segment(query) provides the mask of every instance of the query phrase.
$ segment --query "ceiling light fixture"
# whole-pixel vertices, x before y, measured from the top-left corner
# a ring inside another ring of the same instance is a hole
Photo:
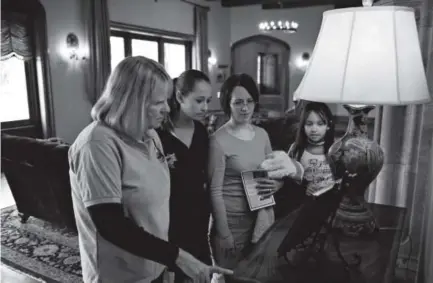
[[[284,21],[280,20],[278,21],[264,21],[260,22],[258,26],[259,30],[264,32],[273,31],[284,31],[290,33],[295,33],[297,30],[299,25],[297,22],[293,21]]]

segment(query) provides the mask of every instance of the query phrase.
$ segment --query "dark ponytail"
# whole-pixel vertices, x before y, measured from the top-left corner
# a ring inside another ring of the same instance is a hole
[[[173,91],[171,96],[168,100],[168,104],[170,108],[170,111],[169,116],[171,119],[178,113],[180,109],[180,105],[176,98],[177,87],[176,87],[178,79],[179,78],[175,78],[172,80],[173,84]]]

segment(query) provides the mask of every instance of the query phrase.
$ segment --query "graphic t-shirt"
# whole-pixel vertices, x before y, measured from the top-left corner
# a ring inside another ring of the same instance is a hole
[[[310,194],[324,188],[334,185],[334,180],[333,175],[325,154],[313,154],[305,150],[301,158],[300,162],[304,168],[304,178],[307,182],[307,194]]]

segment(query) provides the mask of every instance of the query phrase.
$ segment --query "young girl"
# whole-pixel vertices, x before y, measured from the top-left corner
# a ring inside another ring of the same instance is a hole
[[[329,164],[327,160],[327,153],[334,141],[334,128],[333,115],[326,103],[310,102],[302,109],[301,117],[296,139],[289,150],[289,156],[299,161],[304,168],[304,182],[306,185],[306,194],[310,195],[319,190],[334,185],[334,180],[333,175]]]
[[[209,146],[209,138],[205,127],[199,122],[205,118],[211,97],[211,87],[209,79],[203,72],[196,70],[187,70],[174,80],[175,84],[174,92],[169,101],[171,112],[166,122],[158,132],[162,143],[170,171],[171,180],[170,213],[169,239],[205,263],[211,264],[210,249],[208,242],[208,230],[210,214],[210,205],[209,194],[205,185],[207,181],[207,169]],[[184,278],[181,273],[176,273],[174,282],[182,282]]]

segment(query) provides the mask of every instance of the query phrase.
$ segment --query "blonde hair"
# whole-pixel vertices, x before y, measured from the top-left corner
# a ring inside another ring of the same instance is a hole
[[[92,109],[91,114],[93,120],[103,122],[116,130],[135,138],[141,138],[148,129],[146,124],[147,116],[147,109],[153,96],[159,94],[154,92],[157,86],[167,91],[167,98],[171,93],[173,88],[171,79],[162,65],[148,58],[141,56],[134,56],[132,57],[127,57],[118,64],[109,76],[102,94]]]

